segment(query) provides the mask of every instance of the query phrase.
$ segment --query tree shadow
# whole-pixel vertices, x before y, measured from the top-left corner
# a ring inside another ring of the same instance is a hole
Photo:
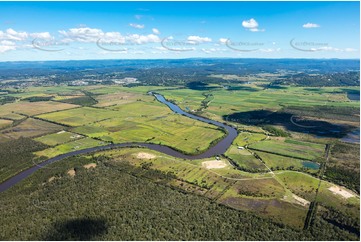
[[[339,138],[343,137],[354,127],[346,125],[340,125],[320,120],[300,117],[288,112],[274,112],[267,110],[253,110],[255,111],[240,112],[236,112],[229,115],[224,115],[223,118],[225,120],[236,122],[248,125],[255,125],[259,126],[268,125],[278,125],[282,126],[289,131],[302,133],[306,133],[318,136],[326,137]]]
[[[190,82],[186,84],[186,86],[188,89],[201,91],[210,90],[218,88],[218,87],[213,86],[209,86],[208,84],[201,81],[193,81],[195,82]]]
[[[99,240],[101,235],[107,232],[107,224],[104,219],[82,218],[78,218],[76,219],[72,219],[67,221],[55,222],[52,229],[48,231],[46,235],[44,236],[43,240],[51,241],[78,240],[84,241],[95,240]]]
[[[245,91],[254,92],[258,91],[258,89],[247,86],[226,86],[226,88],[225,86],[226,90],[231,91]]]

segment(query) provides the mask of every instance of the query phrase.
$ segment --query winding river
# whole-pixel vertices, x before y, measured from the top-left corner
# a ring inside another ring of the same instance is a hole
[[[179,158],[188,159],[192,160],[197,159],[207,158],[222,154],[226,151],[233,141],[237,136],[237,130],[233,127],[227,125],[223,123],[198,116],[185,112],[181,108],[174,104],[166,100],[162,95],[154,93],[150,93],[155,96],[158,101],[166,105],[174,112],[181,115],[203,122],[215,125],[227,131],[227,135],[215,145],[211,147],[203,153],[196,155],[190,155],[184,154],[171,148],[167,146],[157,144],[145,143],[129,143],[111,144],[79,150],[74,151],[51,158],[40,163],[30,168],[19,173],[11,178],[0,184],[0,193],[10,188],[32,174],[36,171],[47,165],[66,158],[78,155],[81,155],[100,151],[104,151],[117,148],[134,147],[143,147],[157,151],[161,152],[168,155]]]

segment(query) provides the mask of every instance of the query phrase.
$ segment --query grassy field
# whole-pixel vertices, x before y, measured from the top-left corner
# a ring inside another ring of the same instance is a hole
[[[72,129],[75,132],[91,137],[101,139],[108,142],[118,143],[127,142],[149,142],[167,145],[188,153],[198,153],[207,149],[212,141],[217,140],[225,134],[212,125],[197,121],[175,114],[168,108],[156,101],[150,96],[143,96],[143,101],[137,101],[116,106],[107,109],[103,108],[94,108],[88,107],[63,111],[49,114],[41,115],[40,118],[75,126],[79,126]]]
[[[105,107],[109,106],[120,105],[128,103],[136,102],[138,100],[136,99],[140,99],[144,98],[144,95],[130,92],[118,92],[116,93],[100,95],[96,96],[96,100],[99,102],[94,106],[99,107]]]
[[[78,126],[93,123],[102,120],[111,118],[115,116],[116,112],[109,110],[102,109],[89,107],[84,107],[62,111],[56,112],[40,115],[37,117],[44,119],[63,124],[71,126]]]
[[[10,125],[14,122],[10,120],[0,119],[0,129],[2,129],[2,128],[10,126]]]
[[[249,171],[259,171],[257,172],[267,171],[267,169],[262,162],[255,157],[247,150],[241,150],[236,147],[237,146],[232,146],[226,151],[225,155],[234,161],[241,169]]]
[[[297,141],[288,139],[284,140],[280,139],[274,139],[272,140],[267,140],[256,143],[249,146],[250,149],[252,149],[271,153],[305,160],[309,160],[311,161],[323,156],[325,146],[322,144],[318,144],[314,143]]]
[[[0,117],[3,117],[9,115],[14,112],[31,116],[36,115],[43,113],[53,112],[56,111],[69,109],[77,107],[76,105],[49,101],[45,101],[47,102],[21,102],[13,103],[2,105],[0,107]]]
[[[261,158],[271,170],[289,170],[287,169],[296,170],[301,170],[306,171],[310,173],[317,173],[319,169],[319,164],[318,164],[314,162],[310,162],[299,159],[292,158],[268,153],[259,151],[254,152],[261,157]]]
[[[27,119],[16,126],[5,129],[0,131],[0,141],[2,137],[3,138],[12,139],[17,139],[21,137],[33,137],[51,133],[58,131],[63,130],[64,127],[51,123],[31,118]]]
[[[1,115],[1,118],[4,118],[14,120],[20,120],[25,118],[25,116],[19,114],[13,113],[8,113],[4,115]]]
[[[83,136],[69,132],[63,131],[59,131],[59,132],[52,134],[47,135],[39,137],[34,139],[35,140],[42,143],[50,146],[54,146],[65,143],[81,138],[83,138]]]
[[[98,146],[106,145],[107,143],[103,141],[96,140],[89,138],[83,138],[81,139],[80,139],[63,144],[58,145],[54,147],[50,148],[40,151],[33,153],[38,157],[47,157],[49,158],[57,156],[61,154],[62,154],[74,151]]]
[[[333,184],[322,180],[319,192],[318,191],[317,201],[319,201],[321,205],[332,208],[343,213],[344,214],[352,217],[353,218],[359,219],[359,212],[360,202],[359,197],[357,197],[355,193],[343,187],[336,186]],[[313,201],[316,196],[316,191],[319,183],[319,179],[303,173],[290,171],[280,171],[275,173],[286,185],[292,192],[304,198],[309,201]]]

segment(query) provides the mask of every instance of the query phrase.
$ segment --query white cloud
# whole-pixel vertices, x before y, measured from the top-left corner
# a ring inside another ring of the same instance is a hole
[[[0,39],[7,39],[19,41],[23,41],[27,39],[28,37],[28,33],[26,32],[18,32],[10,28],[5,31],[6,32],[0,31]]]
[[[355,52],[359,50],[352,48],[351,48],[345,48],[344,51],[347,52]]]
[[[192,44],[196,44],[200,43],[211,42],[212,40],[212,39],[207,37],[193,36],[188,36],[187,41]]]
[[[48,40],[53,38],[50,34],[49,32],[42,32],[38,33],[32,33],[31,32],[30,37],[38,39],[43,39]]]
[[[254,19],[252,18],[248,20],[244,20],[242,23],[242,26],[249,29],[256,28],[258,27],[258,22]]]
[[[304,23],[302,27],[305,28],[319,28],[320,26],[320,25],[313,23],[306,23],[305,25]]]
[[[153,43],[159,42],[161,41],[159,37],[156,35],[152,34],[146,35],[132,34],[124,37],[124,38],[132,43],[140,44]]]
[[[219,42],[224,44],[229,40],[225,38],[221,38],[220,37]]]
[[[101,38],[103,37],[104,33],[101,29],[94,29],[87,27],[84,27],[80,28],[72,28],[67,31],[61,30],[58,32],[65,37],[65,42],[77,41],[78,42],[86,42],[84,43],[91,42],[95,42]]]
[[[141,29],[142,29],[146,26],[139,24],[131,23],[128,25],[134,28]]]
[[[159,35],[160,33],[160,32],[157,28],[153,28],[152,31],[153,33]]]
[[[3,40],[1,41],[0,42],[0,53],[3,53],[7,51],[14,50],[16,49],[16,43],[15,43],[12,41],[7,40]]]
[[[252,32],[263,32],[266,30],[262,29],[258,29],[259,24],[258,23],[255,19],[252,18],[248,20],[244,20],[242,23],[242,26],[248,30]]]

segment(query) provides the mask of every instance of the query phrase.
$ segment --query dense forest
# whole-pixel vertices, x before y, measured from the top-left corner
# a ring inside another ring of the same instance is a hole
[[[341,72],[339,73],[335,73],[319,75],[311,75],[306,73],[302,73],[293,75],[287,75],[273,82],[271,85],[280,85],[278,84],[287,85],[293,85],[311,87],[334,86],[360,86],[360,72]]]
[[[18,138],[20,139],[11,140],[4,142],[0,143],[1,148],[0,149],[0,182],[1,182],[11,177],[23,169],[27,168],[34,165],[31,161],[36,157],[31,153],[40,150],[46,149],[48,146],[39,142],[37,142],[29,138]]]
[[[166,182],[174,178],[172,174],[165,174],[145,167],[139,168],[130,165],[125,161],[111,161],[105,157],[89,158],[75,157],[62,162],[62,167],[55,164],[39,171],[21,184],[3,193],[0,199],[0,209],[2,216],[0,224],[0,239],[5,240],[296,240],[358,240],[357,236],[340,229],[328,222],[322,217],[317,217],[310,228],[305,231],[298,231],[286,226],[275,223],[267,219],[260,218],[250,213],[235,210],[215,203],[206,198],[186,193],[168,186]],[[97,162],[97,168],[86,169],[82,166],[90,162]],[[75,169],[76,173],[74,177],[67,175],[68,169]]]
[[[327,168],[325,174],[326,179],[337,184],[345,186],[359,194],[360,192],[360,169],[359,165],[360,153],[360,145],[340,142],[336,142],[333,146],[331,150],[331,156],[330,160],[327,165]]]

